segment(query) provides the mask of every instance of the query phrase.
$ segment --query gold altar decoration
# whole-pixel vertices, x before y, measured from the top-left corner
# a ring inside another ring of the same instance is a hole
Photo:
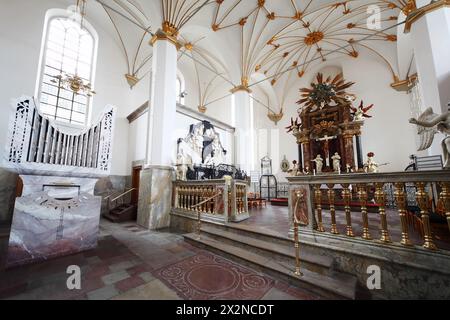
[[[329,77],[325,79],[324,78],[322,73],[318,73],[316,77],[316,82],[311,84],[311,88],[301,88],[300,90],[302,98],[296,103],[302,106],[302,112],[315,111],[317,108],[322,109],[332,102],[335,104],[339,104],[345,102],[346,90],[354,84],[353,82],[346,82],[341,73],[337,75],[333,78]]]
[[[298,111],[299,116],[295,121],[291,118],[291,125],[286,128],[288,133],[292,133],[302,147],[299,156],[301,169],[311,165],[311,161],[319,155],[324,159],[323,172],[334,172],[331,159],[333,154],[338,153],[342,160],[341,164],[343,168],[350,168],[355,171],[363,168],[363,160],[360,135],[364,122],[352,116],[352,95],[346,91],[354,83],[345,81],[341,73],[333,77],[324,78],[323,74],[319,73],[316,78],[316,82],[311,84],[311,88],[301,88],[301,99],[297,102],[302,105]],[[355,160],[354,151],[356,147],[357,157]]]

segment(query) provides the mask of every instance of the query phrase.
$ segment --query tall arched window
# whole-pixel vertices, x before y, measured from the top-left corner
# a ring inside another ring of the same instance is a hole
[[[182,104],[182,106],[185,102],[185,99],[187,94],[185,90],[185,87],[184,78],[181,72],[179,70],[177,73],[176,87],[177,97],[177,103]]]
[[[81,28],[79,22],[66,16],[55,16],[47,20],[46,37],[43,46],[42,63],[41,61],[42,68],[39,89],[40,112],[49,118],[58,121],[78,125],[85,125],[89,112],[89,107],[91,98],[83,90],[76,93],[63,83],[63,79],[69,77],[77,76],[81,78],[84,84],[92,83],[96,52],[96,38],[85,27]],[[56,77],[62,76],[62,79]]]

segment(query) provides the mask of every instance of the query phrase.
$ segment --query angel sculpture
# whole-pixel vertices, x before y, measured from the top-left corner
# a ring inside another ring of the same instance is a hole
[[[371,109],[372,109],[374,105],[372,104],[367,107],[364,107],[364,103],[365,102],[361,101],[360,106],[357,108],[350,106],[352,116],[354,121],[360,121],[365,120],[362,118],[372,118],[372,116],[368,115],[367,112]]]
[[[422,151],[428,149],[432,145],[435,134],[439,132],[444,133],[445,137],[442,141],[442,145],[444,160],[444,169],[450,169],[450,110],[440,115],[434,113],[432,108],[427,108],[418,119],[412,118],[409,121],[409,122],[418,126],[418,133],[421,137],[421,144],[418,151]]]
[[[291,118],[291,122],[290,126],[286,127],[287,133],[299,131],[301,129],[302,125],[296,117],[295,122],[293,118]]]

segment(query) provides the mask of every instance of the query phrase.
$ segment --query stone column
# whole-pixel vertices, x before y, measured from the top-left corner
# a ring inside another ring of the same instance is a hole
[[[139,225],[149,229],[157,229],[169,227],[170,221],[172,190],[172,184],[174,173],[173,167],[176,157],[176,145],[175,126],[177,94],[176,90],[177,68],[177,41],[173,30],[158,30],[151,42],[153,49],[151,89],[150,102],[148,116],[148,140],[146,165],[141,172],[137,221]]]
[[[422,90],[424,105],[427,107],[432,107],[435,113],[440,114],[448,110],[447,104],[450,100],[450,4],[450,0],[440,0],[432,2],[423,0],[418,0],[417,4],[419,8],[413,11],[408,15],[405,27],[405,32],[410,32],[414,50],[414,55]],[[441,154],[441,140],[436,137],[430,150],[431,154]]]
[[[235,120],[236,131],[235,136],[236,156],[235,165],[246,172],[249,175],[252,168],[253,160],[251,133],[251,120],[250,95],[251,91],[248,87],[248,84],[243,84],[231,90],[235,97],[235,109],[236,107],[235,115],[236,119]]]

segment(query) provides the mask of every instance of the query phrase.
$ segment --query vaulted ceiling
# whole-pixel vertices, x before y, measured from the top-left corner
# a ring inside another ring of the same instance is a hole
[[[356,59],[363,55],[370,55],[384,64],[391,72],[393,81],[398,80],[399,73],[396,52],[398,16],[414,8],[414,0],[349,0],[345,1],[327,0],[121,0],[88,0],[88,15],[95,14],[97,19],[108,20],[122,48],[128,71],[128,81],[132,86],[149,71],[152,52],[148,42],[152,34],[164,25],[167,31],[175,33],[181,45],[180,59],[191,61],[195,69],[201,105],[208,105],[212,98],[210,94],[214,87],[220,84],[227,90],[240,85],[254,87],[263,84],[270,87],[282,98],[291,87],[294,79],[303,77],[317,64],[344,56]],[[379,28],[371,28],[378,23],[369,17],[378,12],[381,18]],[[283,105],[271,111],[277,112]]]

